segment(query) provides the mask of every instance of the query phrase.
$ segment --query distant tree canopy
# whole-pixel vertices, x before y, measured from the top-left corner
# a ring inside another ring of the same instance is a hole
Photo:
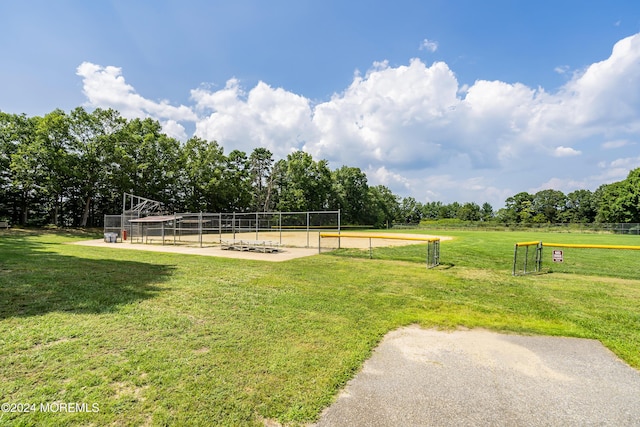
[[[490,204],[428,202],[423,204],[411,197],[400,198],[384,185],[369,186],[366,174],[357,167],[344,166],[331,171],[326,160],[314,160],[310,154],[298,151],[276,161],[267,148],[256,148],[250,154],[237,150],[225,154],[222,145],[195,136],[183,143],[165,135],[159,122],[151,119],[125,119],[116,111],[99,109],[89,112],[80,107],[68,113],[57,109],[41,118],[0,112],[0,218],[22,225],[101,226],[105,213],[118,213],[121,208],[122,194],[126,192],[163,202],[171,210],[196,212],[341,210],[343,224],[389,227],[396,223],[417,223],[423,220],[497,221],[508,223],[581,222],[640,222],[640,168],[632,171],[624,181],[602,186],[595,191],[578,190],[566,195],[557,190],[543,190],[534,194],[522,192],[506,199],[505,207],[495,212]]]
[[[577,190],[565,195],[559,190],[543,190],[533,194],[522,192],[507,198],[505,208],[499,210],[496,214],[496,219],[501,222],[540,223],[640,223],[640,167],[631,171],[625,180],[600,186],[595,192],[583,189]]]

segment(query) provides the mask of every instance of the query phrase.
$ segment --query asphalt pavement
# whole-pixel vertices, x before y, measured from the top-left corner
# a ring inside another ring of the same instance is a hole
[[[324,411],[316,426],[634,426],[640,426],[640,373],[622,361],[598,341],[573,338],[508,335],[481,330],[461,330],[450,332],[423,329],[411,326],[388,333],[358,374],[350,381],[334,403]]]

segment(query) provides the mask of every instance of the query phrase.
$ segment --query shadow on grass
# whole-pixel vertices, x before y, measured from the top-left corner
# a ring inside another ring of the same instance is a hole
[[[13,235],[5,235],[0,237],[0,319],[17,316],[34,316],[56,311],[82,313],[102,313],[111,311],[124,304],[153,297],[162,289],[159,285],[167,280],[173,270],[171,266],[150,264],[132,261],[88,259],[48,252],[44,250],[50,244],[37,242],[25,236]]]

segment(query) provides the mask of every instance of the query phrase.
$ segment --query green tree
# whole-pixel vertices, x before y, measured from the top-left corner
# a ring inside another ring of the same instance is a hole
[[[12,171],[14,187],[20,195],[21,203],[21,216],[20,223],[25,224],[29,223],[40,225],[47,223],[60,224],[64,200],[68,198],[71,181],[72,159],[69,155],[69,118],[62,110],[55,110],[43,117],[33,118],[24,124],[28,127],[23,129],[22,136],[11,158],[10,167]]]
[[[419,223],[421,219],[422,215],[422,206],[415,198],[411,197],[402,198],[396,218],[397,221],[401,223]]]
[[[253,150],[249,158],[249,166],[252,196],[252,209],[256,211],[266,211],[270,209],[269,204],[270,189],[269,182],[274,161],[270,150],[260,147]]]
[[[486,202],[482,204],[480,215],[481,213],[481,219],[484,221],[489,221],[493,219],[494,218],[494,214],[493,207],[488,203]]]
[[[585,189],[581,189],[572,192],[567,195],[566,204],[566,208],[564,212],[560,214],[560,222],[581,223],[590,223],[594,221],[596,213],[596,209],[594,196],[591,191]]]
[[[30,184],[20,181],[12,164],[22,159],[13,159],[19,150],[25,151],[27,147],[35,141],[35,126],[37,119],[29,118],[25,115],[17,115],[0,112],[0,215],[3,219],[10,218],[12,223],[23,223],[28,210],[30,188],[35,186],[35,182]],[[23,171],[26,178],[30,178],[28,169]]]
[[[97,203],[99,208],[117,212],[121,198],[121,193],[110,179],[119,168],[115,155],[118,142],[123,135],[122,131],[127,121],[116,111],[111,109],[105,110],[99,108],[90,113],[82,108],[76,108],[70,114],[70,146],[74,169],[72,174],[74,182],[73,199],[77,200],[77,206],[73,216],[73,224],[84,227],[89,225],[91,208]],[[98,215],[97,222],[101,220],[102,215]]]
[[[36,135],[38,151],[36,156],[43,166],[44,180],[42,189],[48,215],[48,222],[55,225],[67,225],[62,223],[64,212],[65,202],[71,195],[73,179],[73,171],[75,159],[71,152],[70,118],[64,111],[57,109],[43,117],[36,128]]]
[[[461,220],[468,221],[479,221],[482,217],[481,213],[481,209],[479,205],[473,202],[467,202],[462,205],[459,210],[457,214],[457,218]]]
[[[526,192],[521,192],[506,199],[504,211],[502,211],[500,216],[502,221],[506,223],[513,222],[530,222],[533,216],[532,206],[533,196]]]
[[[602,186],[596,190],[594,197],[597,207],[596,221],[604,223],[631,223],[640,222],[640,167],[629,172],[628,176],[625,180]]]
[[[184,202],[184,209],[191,212],[220,212],[226,204],[222,194],[223,184],[223,176],[227,161],[222,149],[216,141],[210,142],[197,137],[192,137],[185,144],[181,152],[183,169],[180,186]]]
[[[180,206],[181,193],[179,186],[182,167],[181,162],[182,158],[180,143],[162,132],[161,125],[156,120],[148,119],[135,119],[128,121],[123,131],[126,140],[121,141],[122,155],[121,160],[127,175],[127,182],[123,182],[125,187],[124,191],[139,195],[162,202],[171,210]]]
[[[433,220],[438,219],[443,205],[439,200],[435,202],[428,202],[422,205],[422,210],[421,214],[423,219],[429,219]]]
[[[343,223],[348,224],[367,224],[370,220],[368,211],[371,203],[366,174],[358,168],[354,167],[343,166],[332,172],[333,198],[332,209],[340,209]]]
[[[297,151],[288,155],[286,160],[281,160],[276,163],[276,176],[273,184],[277,186],[277,209],[283,211],[310,211],[326,209],[329,205],[331,186],[331,173],[327,165],[326,160],[314,161],[310,154],[301,151]]]
[[[438,218],[441,219],[458,218],[458,213],[461,207],[460,203],[454,202],[449,204],[440,206]]]
[[[397,216],[400,209],[399,201],[399,197],[393,194],[391,190],[385,186],[381,185],[369,187],[369,198],[370,202],[369,217],[368,223],[372,224],[377,228],[391,228],[394,220]]]
[[[532,208],[536,217],[539,218],[536,222],[540,222],[555,223],[566,207],[567,199],[562,191],[550,189],[538,191],[533,197]]]
[[[233,150],[227,157],[225,164],[225,169],[223,175],[223,191],[225,202],[223,210],[228,212],[239,211],[246,211],[250,207],[252,198],[251,187],[251,183],[248,158],[244,152],[237,150]]]

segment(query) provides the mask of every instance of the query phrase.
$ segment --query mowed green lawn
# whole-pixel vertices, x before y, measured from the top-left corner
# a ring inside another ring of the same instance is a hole
[[[441,266],[427,271],[424,265],[425,245],[374,249],[372,261],[367,251],[345,250],[279,263],[86,247],[64,244],[79,239],[77,235],[0,232],[0,402],[29,412],[0,412],[0,425],[262,425],[269,420],[294,425],[313,421],[359,368],[385,333],[400,326],[416,323],[428,328],[480,327],[517,333],[559,335],[597,339],[635,368],[640,368],[640,251],[566,252],[563,266],[551,265],[554,273],[522,277],[510,276],[514,242],[536,240],[577,243],[640,245],[640,236],[591,235],[500,232],[446,232],[455,239],[441,243]],[[80,413],[59,409],[68,403]],[[545,262],[548,267],[552,257],[547,252]]]

